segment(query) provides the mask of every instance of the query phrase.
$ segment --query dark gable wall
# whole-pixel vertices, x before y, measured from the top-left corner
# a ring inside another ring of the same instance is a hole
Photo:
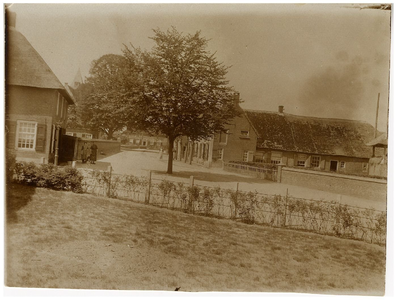
[[[30,115],[39,115],[46,116],[55,117],[56,112],[57,90],[17,86],[7,86],[6,111],[7,114]]]
[[[236,117],[227,127],[229,130],[227,138],[227,143],[223,144],[219,142],[219,133],[214,136],[213,154],[213,158],[216,158],[218,155],[218,150],[224,148],[223,162],[234,161],[242,161],[244,151],[252,151],[254,156],[256,150],[257,136],[253,128],[250,123],[244,114],[240,117]],[[249,131],[249,138],[245,138],[241,137],[241,131]]]
[[[7,141],[7,148],[11,149],[15,148],[16,129],[18,120],[33,121],[38,123],[37,131],[36,146],[35,151],[18,150],[16,154],[18,159],[40,162],[43,157],[48,161],[51,142],[52,125],[61,119],[56,116],[56,110],[58,95],[58,91],[54,89],[45,89],[29,87],[8,85],[6,92],[6,119],[7,131],[6,135]],[[67,114],[64,114],[62,120],[62,128],[66,125]]]

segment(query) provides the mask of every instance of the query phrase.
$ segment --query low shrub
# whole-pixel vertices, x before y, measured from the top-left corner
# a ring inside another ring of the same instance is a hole
[[[58,190],[65,190],[80,193],[83,191],[82,184],[83,177],[78,170],[69,167],[61,168],[63,167],[58,167],[52,164],[42,164],[38,165],[32,162],[16,162],[13,169],[13,172],[16,182],[30,185]]]

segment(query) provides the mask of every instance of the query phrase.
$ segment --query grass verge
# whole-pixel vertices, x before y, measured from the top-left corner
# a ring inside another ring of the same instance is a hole
[[[6,269],[6,285],[18,287],[157,290],[173,290],[177,287],[181,287],[180,291],[239,291],[296,292],[338,294],[383,295],[385,279],[385,248],[377,245],[302,232],[242,224],[231,221],[201,217],[125,201],[16,185],[12,185],[7,188]]]

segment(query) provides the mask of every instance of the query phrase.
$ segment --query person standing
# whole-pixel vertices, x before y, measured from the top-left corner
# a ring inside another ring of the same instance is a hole
[[[81,157],[82,163],[85,163],[87,159],[86,143],[87,142],[84,142],[81,148]]]
[[[91,143],[86,143],[86,152],[87,162],[90,163],[91,163],[91,148],[90,150]]]
[[[93,142],[90,148],[91,152],[91,158],[90,156],[91,163],[95,164],[95,162],[97,159],[97,153],[98,149],[97,145]]]

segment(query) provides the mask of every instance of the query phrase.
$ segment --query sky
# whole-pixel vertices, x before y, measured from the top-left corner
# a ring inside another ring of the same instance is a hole
[[[277,111],[279,105],[283,105],[286,113],[308,116],[362,120],[375,126],[377,99],[380,92],[378,130],[386,131],[389,90],[390,26],[390,11],[370,9],[360,9],[355,5],[343,4],[339,5],[291,4],[164,4],[13,4],[10,9],[17,13],[16,28],[28,39],[63,83],[71,83],[80,67],[83,77],[88,76],[91,62],[108,53],[122,54],[121,48],[130,44],[149,50],[154,46],[153,41],[148,38],[153,36],[153,29],[158,28],[164,31],[174,25],[179,32],[194,33],[200,30],[203,37],[209,39],[208,49],[216,54],[217,60],[230,67],[227,77],[232,85],[241,95],[243,109]]]

